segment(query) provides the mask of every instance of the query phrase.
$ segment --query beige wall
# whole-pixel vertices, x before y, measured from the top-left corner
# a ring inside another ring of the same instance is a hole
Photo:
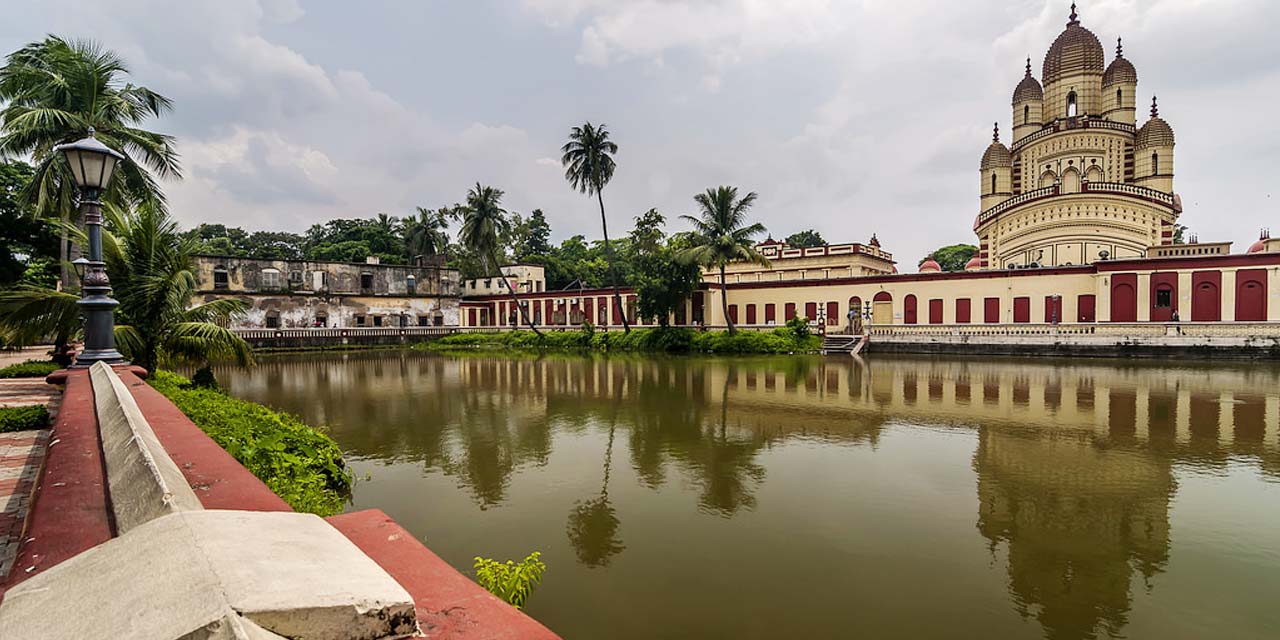
[[[1092,263],[1097,260],[1100,251],[1106,250],[1112,258],[1143,257],[1150,246],[1161,243],[1163,224],[1174,222],[1178,217],[1166,208],[1137,199],[1099,193],[1080,193],[1041,200],[1006,212],[977,229],[978,235],[989,235],[988,264],[991,268],[1003,268],[1013,265],[1024,265],[1037,261],[1046,266]]]

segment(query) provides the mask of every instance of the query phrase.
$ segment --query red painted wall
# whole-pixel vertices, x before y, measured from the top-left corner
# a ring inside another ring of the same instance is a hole
[[[809,302],[805,304],[805,315],[806,319],[811,320],[815,320],[818,314],[817,311],[817,302]]]
[[[929,302],[929,324],[941,324],[943,321],[943,299],[931,299]]]
[[[757,324],[757,305],[753,303],[746,305],[746,324]]]
[[[784,320],[789,321],[796,317],[796,303],[786,303],[784,308],[785,313]]]
[[[999,298],[993,297],[984,298],[984,323],[1000,323],[1000,302]]]
[[[917,324],[917,297],[913,294],[908,294],[904,299],[904,323],[910,325]]]
[[[583,308],[585,322],[595,325],[594,316],[594,298],[585,298]]]
[[[1016,297],[1013,301],[1013,321],[1016,323],[1030,323],[1030,297]]]
[[[1221,271],[1198,271],[1192,273],[1192,287],[1191,320],[1199,322],[1221,321]]]
[[[1265,269],[1250,269],[1237,271],[1236,300],[1235,320],[1240,321],[1265,321],[1267,314],[1267,273]]]
[[[1096,296],[1093,294],[1083,294],[1078,296],[1077,304],[1078,322],[1096,322]]]
[[[1049,323],[1060,323],[1065,321],[1062,312],[1062,300],[1060,296],[1045,296],[1044,301],[1044,322]]]
[[[772,303],[766,303],[765,308],[765,322],[767,323],[776,322],[776,305]]]
[[[1152,322],[1167,322],[1172,320],[1173,311],[1178,310],[1178,273],[1159,272],[1151,274],[1150,289],[1150,317]],[[1157,302],[1160,292],[1168,290],[1171,303],[1166,307],[1158,307]]]
[[[956,299],[956,323],[967,324],[971,322],[971,300],[967,298]]]
[[[1137,273],[1116,273],[1111,278],[1111,322],[1137,322]]]

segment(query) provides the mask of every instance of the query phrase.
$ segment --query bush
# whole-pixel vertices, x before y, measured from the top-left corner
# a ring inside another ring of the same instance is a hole
[[[511,560],[503,563],[477,556],[473,561],[478,583],[491,593],[518,609],[522,608],[548,566],[540,558],[540,552],[535,551],[518,564]]]
[[[62,368],[57,362],[30,360],[25,362],[11,365],[0,369],[0,379],[21,378],[42,378]]]
[[[329,436],[291,415],[273,410],[261,405],[232,398],[217,390],[196,387],[183,377],[167,371],[156,371],[149,380],[151,384],[171,401],[202,430],[297,511],[313,513],[324,516],[341,512],[346,498],[350,493],[352,477],[343,460],[341,449]]]
[[[45,406],[41,405],[34,406],[12,407],[0,408],[0,433],[42,429],[48,426],[50,416]]]
[[[811,336],[811,328],[809,325],[809,319],[805,317],[800,317],[796,316],[786,322],[786,328],[791,331],[796,340],[801,341],[805,340]]]
[[[422,347],[430,349],[469,348],[538,349],[588,349],[605,352],[718,353],[732,354],[765,353],[769,354],[813,351],[819,348],[819,339],[811,334],[807,325],[801,322],[799,329],[791,326],[777,328],[770,332],[740,332],[733,336],[721,331],[697,331],[687,328],[665,327],[633,329],[630,333],[619,331],[602,332],[598,331],[548,332],[541,338],[529,331],[514,331],[499,333],[462,333],[445,336]]]

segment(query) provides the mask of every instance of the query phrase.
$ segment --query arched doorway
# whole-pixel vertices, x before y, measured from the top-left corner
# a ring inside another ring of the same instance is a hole
[[[1267,313],[1267,293],[1266,270],[1262,269],[1252,269],[1237,271],[1236,309],[1235,320],[1257,322],[1265,321]]]
[[[888,291],[880,291],[873,298],[873,303],[872,320],[873,324],[891,324],[893,319],[892,296]]]
[[[1221,320],[1221,273],[1213,270],[1213,272],[1193,272],[1191,315],[1191,320],[1198,322],[1215,322]]]
[[[1137,274],[1117,274],[1112,277],[1111,290],[1111,313],[1110,320],[1114,322],[1137,322],[1137,299],[1136,294]]]
[[[917,297],[913,294],[908,294],[904,299],[904,324],[912,325],[917,324]]]
[[[863,321],[863,307],[862,302],[859,296],[853,296],[849,298],[849,307],[852,317],[848,320],[849,324],[849,330],[853,333],[861,333]]]

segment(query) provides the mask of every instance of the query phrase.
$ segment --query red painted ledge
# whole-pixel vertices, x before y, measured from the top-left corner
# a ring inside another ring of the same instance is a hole
[[[560,640],[558,636],[539,623],[488,592],[445,562],[379,509],[371,509],[329,517],[325,519],[385,570],[412,595],[423,637],[443,639],[494,640]]]

